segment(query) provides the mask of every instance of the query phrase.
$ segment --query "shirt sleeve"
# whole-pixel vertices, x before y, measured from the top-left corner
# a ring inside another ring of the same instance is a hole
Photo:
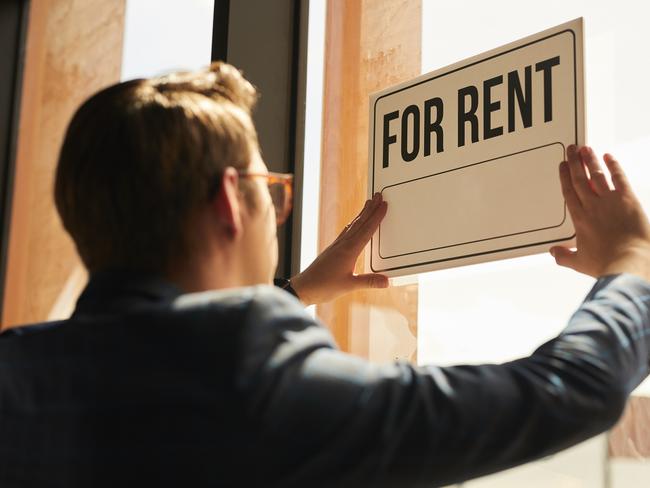
[[[256,415],[283,473],[281,486],[321,486],[379,487],[442,486],[463,481],[537,459],[573,445],[612,427],[621,415],[629,393],[648,375],[650,344],[650,283],[631,275],[601,277],[560,335],[541,346],[531,356],[503,364],[417,367],[406,363],[375,365],[336,350],[328,331],[296,311],[284,320],[282,314],[274,315],[274,346],[270,349],[248,386],[251,413]]]

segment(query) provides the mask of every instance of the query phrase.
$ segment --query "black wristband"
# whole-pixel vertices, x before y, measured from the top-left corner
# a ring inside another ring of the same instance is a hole
[[[278,278],[274,279],[274,285],[288,292],[294,296],[294,297],[299,298],[298,295],[291,285],[291,283],[289,279],[283,278]]]

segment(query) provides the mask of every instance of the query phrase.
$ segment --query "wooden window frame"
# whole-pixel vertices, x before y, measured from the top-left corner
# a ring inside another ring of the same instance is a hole
[[[18,134],[18,129],[25,46],[28,16],[30,2],[23,0],[12,0],[0,3],[0,44],[3,48],[3,55],[0,60],[0,153],[2,158],[0,165],[0,318],[3,310],[10,227],[14,176]]]

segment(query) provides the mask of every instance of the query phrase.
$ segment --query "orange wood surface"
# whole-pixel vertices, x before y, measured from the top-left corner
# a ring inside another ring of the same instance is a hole
[[[616,426],[610,431],[609,444],[609,456],[615,458],[625,458],[650,460],[650,398],[637,396],[633,396],[629,400],[624,414]]]
[[[74,111],[83,100],[102,87],[120,80],[125,8],[125,0],[32,0],[30,8],[20,114],[18,142],[9,241],[6,283],[1,327],[64,317],[68,315],[86,278],[72,242],[62,227],[53,202],[53,177],[64,132]]]
[[[327,5],[324,78],[322,161],[319,236],[320,250],[330,244],[346,224],[351,221],[362,207],[367,195],[368,135],[368,97],[370,93],[419,75],[421,71],[421,0],[330,0]],[[317,314],[331,329],[340,347],[344,350],[367,357],[370,345],[368,339],[371,309],[376,316],[386,309],[397,311],[408,323],[409,328],[415,336],[417,324],[417,285],[386,290],[356,292],[318,307]],[[359,260],[357,272],[362,272],[363,260]]]

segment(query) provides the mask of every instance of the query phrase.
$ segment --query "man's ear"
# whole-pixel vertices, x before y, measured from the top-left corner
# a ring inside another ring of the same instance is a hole
[[[239,176],[236,170],[232,167],[227,167],[224,172],[219,190],[212,201],[212,207],[218,222],[219,230],[228,238],[234,239],[240,236],[243,231],[241,216],[241,210],[240,201],[238,197],[239,191],[238,182]]]

